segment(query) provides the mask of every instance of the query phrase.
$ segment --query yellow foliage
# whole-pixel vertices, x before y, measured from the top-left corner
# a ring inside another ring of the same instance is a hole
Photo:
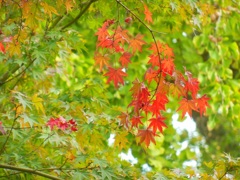
[[[122,132],[118,134],[116,134],[114,143],[114,147],[119,147],[120,150],[123,150],[121,149],[126,148],[126,144],[128,143],[127,137],[125,137],[129,134],[127,133],[129,132],[126,131]]]
[[[29,128],[30,126],[31,125],[27,122],[24,122],[24,118],[20,118],[19,121],[21,129],[22,128]]]
[[[15,108],[14,108],[16,116],[17,117],[23,113],[24,111],[24,109],[22,105],[18,104],[17,104]]]
[[[42,103],[43,101],[43,99],[38,97],[38,95],[36,94],[34,94],[31,99],[33,104],[39,113],[40,110],[44,115],[45,113],[45,111]]]
[[[44,8],[44,12],[48,15],[49,15],[50,18],[52,18],[52,13],[58,15],[58,13],[56,9],[48,4],[44,2],[42,2],[40,3],[43,8]]]
[[[21,54],[21,50],[20,43],[14,41],[10,43],[9,43],[6,48],[6,50],[9,54],[11,56],[15,55],[19,56],[23,55]]]

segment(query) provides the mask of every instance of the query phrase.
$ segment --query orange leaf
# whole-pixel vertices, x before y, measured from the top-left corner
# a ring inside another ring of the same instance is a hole
[[[123,113],[122,111],[121,115],[118,116],[118,117],[120,120],[120,125],[121,125],[127,128],[128,130],[130,122],[129,119],[129,114],[127,113]]]
[[[109,77],[107,81],[108,84],[111,81],[115,82],[114,83],[114,85],[117,89],[118,87],[119,82],[120,84],[124,84],[124,81],[122,77],[127,76],[127,74],[121,70],[123,69],[121,68],[115,69],[111,67],[108,67],[108,71],[109,70],[105,75],[104,73],[104,76],[108,76]]]
[[[114,39],[114,43],[116,44],[121,43],[123,46],[126,41],[127,43],[129,39],[128,30],[124,29],[126,30],[122,29],[119,25],[115,32],[112,38]]]
[[[107,62],[109,59],[110,58],[106,55],[104,55],[104,56],[99,53],[96,53],[94,57],[95,63],[98,64],[99,64],[100,70],[101,72],[104,65],[107,66],[108,66],[108,62]]]
[[[168,59],[164,59],[161,63],[162,63],[162,71],[167,74],[172,75],[174,68],[175,70],[175,66],[173,60],[174,59],[169,58]]]
[[[138,34],[136,37],[131,40],[130,39],[130,44],[129,45],[132,49],[134,54],[136,51],[140,51],[140,53],[142,49],[142,45],[146,44],[146,42],[142,40],[143,36],[143,35]]]
[[[151,55],[149,56],[150,60],[148,62],[149,65],[151,62],[152,66],[160,66],[161,59],[158,59],[161,57],[158,55]]]
[[[120,61],[122,66],[125,67],[127,67],[129,63],[131,63],[130,59],[132,55],[130,53],[126,52],[125,51],[121,57],[120,57],[119,61]]]
[[[192,116],[192,110],[196,110],[195,102],[192,100],[188,100],[185,98],[183,98],[180,102],[180,107],[176,110],[179,111],[177,110],[182,110],[182,118],[184,117],[187,112],[191,118]]]
[[[144,86],[142,82],[141,82],[137,79],[136,78],[133,82],[133,87],[129,90],[133,92],[132,96],[134,96],[132,97],[138,96],[141,91],[142,87]]]
[[[75,1],[71,0],[66,0],[65,3],[67,13],[71,11],[72,11],[73,6],[74,8]]]
[[[157,47],[155,43],[152,43],[150,48],[149,49],[153,51],[153,53],[157,55],[158,54],[158,50],[159,50],[159,54],[160,53],[164,51],[164,44],[159,41],[157,41]],[[158,49],[157,48],[158,46]]]
[[[152,18],[152,14],[149,10],[146,4],[144,4],[144,8],[145,20],[146,21],[149,23],[152,23],[153,22]]]
[[[156,144],[156,142],[154,138],[155,135],[156,137],[156,135],[152,130],[146,129],[144,130],[139,130],[137,136],[140,137],[140,143],[145,142],[145,143],[147,146],[148,147],[151,141],[152,142],[155,144]]]
[[[157,82],[158,77],[157,79],[159,72],[156,70],[151,69],[153,68],[149,68],[146,73],[145,75],[145,79],[149,82],[147,83],[151,83],[152,80],[156,80]]]
[[[169,58],[174,57],[174,54],[172,48],[171,48],[167,45],[165,45],[164,50],[164,56]]]

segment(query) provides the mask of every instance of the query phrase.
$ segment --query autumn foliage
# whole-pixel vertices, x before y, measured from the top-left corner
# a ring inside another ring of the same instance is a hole
[[[160,40],[156,41],[154,36],[152,43],[148,44],[144,41],[144,35],[137,33],[136,35],[130,34],[130,32],[118,23],[119,20],[110,19],[104,22],[101,28],[99,28],[96,34],[98,40],[96,45],[97,49],[95,53],[95,62],[98,67],[100,72],[105,72],[104,76],[108,77],[107,83],[113,82],[116,89],[120,85],[124,85],[124,78],[126,78],[128,70],[128,66],[131,62],[131,58],[135,55],[141,53],[143,49],[149,53],[148,69],[143,76],[143,80],[136,79],[132,82],[133,86],[130,90],[133,95],[126,112],[122,112],[119,118],[122,126],[129,130],[134,128],[138,131],[135,136],[140,137],[140,143],[144,142],[148,147],[151,141],[155,144],[155,138],[159,133],[163,133],[163,129],[167,127],[165,122],[166,118],[162,115],[166,112],[166,105],[169,101],[169,95],[173,96],[179,100],[179,106],[176,111],[182,111],[182,118],[184,118],[187,113],[191,118],[193,110],[199,112],[201,116],[205,113],[208,106],[208,102],[209,98],[205,95],[201,96],[199,93],[199,83],[198,79],[193,77],[191,72],[185,69],[184,73],[180,72],[176,67],[174,63],[174,53],[172,48]],[[146,5],[144,5],[145,22],[152,23],[152,14]],[[126,18],[124,23],[128,24],[130,19]],[[118,54],[119,59],[117,60],[113,58]]]

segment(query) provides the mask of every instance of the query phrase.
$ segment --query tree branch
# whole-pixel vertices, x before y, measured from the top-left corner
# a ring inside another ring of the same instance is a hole
[[[31,66],[36,59],[37,58],[33,59],[29,62],[29,64],[23,69],[25,70],[23,70],[19,73],[12,77],[13,78],[8,79],[10,76],[12,74],[22,67],[24,65],[18,66],[11,71],[11,73],[5,73],[1,79],[0,80],[0,86],[10,81],[11,81],[22,74],[23,73]]]
[[[60,178],[58,178],[58,177],[47,174],[33,169],[27,168],[18,167],[4,164],[0,164],[0,168],[7,169],[16,170],[22,172],[30,173],[31,174],[35,174],[49,179],[56,180],[64,180]]]
[[[90,0],[89,2],[81,12],[71,21],[63,27],[60,29],[63,30],[68,27],[72,25],[73,24],[78,21],[79,17],[80,19],[82,15],[87,11],[91,4],[95,2],[96,1],[98,0]]]
[[[16,66],[12,68],[13,69],[9,71],[2,75],[2,77],[0,79],[0,86],[6,83],[6,81],[10,76],[11,75],[16,72],[19,68],[23,66],[24,65],[18,66],[20,65],[16,65]]]

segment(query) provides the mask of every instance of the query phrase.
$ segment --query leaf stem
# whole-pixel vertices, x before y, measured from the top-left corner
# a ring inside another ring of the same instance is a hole
[[[161,78],[162,71],[161,62],[160,54],[161,54],[158,47],[156,39],[154,35],[154,32],[157,32],[153,30],[134,13],[126,6],[119,0],[116,0],[117,2],[118,3],[125,9],[130,13],[143,25],[147,28],[151,35],[155,45],[156,45],[157,52],[158,54],[158,58],[160,66],[160,68],[159,66],[160,70],[159,83],[158,81],[156,89],[151,99],[155,96],[159,87]],[[162,32],[158,32],[158,33],[165,34],[167,33]]]

